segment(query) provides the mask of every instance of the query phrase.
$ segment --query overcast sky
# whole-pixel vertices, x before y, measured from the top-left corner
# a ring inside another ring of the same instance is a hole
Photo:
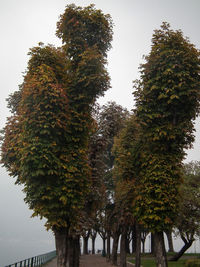
[[[112,16],[114,23],[114,39],[112,45],[113,47],[108,56],[108,68],[111,78],[112,88],[98,101],[102,104],[112,100],[131,110],[134,104],[132,93],[132,81],[138,77],[138,68],[142,60],[142,56],[149,53],[151,45],[151,39],[154,29],[158,29],[163,21],[168,21],[173,29],[182,29],[185,36],[189,37],[190,41],[200,48],[200,36],[199,32],[200,24],[200,0],[194,0],[97,0],[92,1],[84,0],[80,1],[48,0],[0,0],[0,23],[1,27],[0,58],[0,71],[1,75],[0,84],[1,95],[0,100],[1,113],[0,122],[0,129],[4,126],[6,119],[9,115],[5,100],[9,94],[18,89],[18,85],[23,81],[23,72],[26,68],[28,59],[27,53],[31,47],[35,46],[40,42],[53,44],[57,46],[62,45],[55,35],[56,23],[59,19],[59,15],[63,13],[66,5],[73,3],[77,5],[84,6],[94,3],[98,9],[102,9],[104,13],[108,13]],[[41,221],[37,218],[30,218],[31,212],[23,201],[24,196],[19,186],[14,185],[14,179],[10,178],[4,169],[0,166],[0,267],[24,258],[50,251],[55,248],[53,236],[51,232],[46,232],[44,226],[44,221]],[[197,131],[196,136],[196,141],[194,147],[188,154],[186,161],[195,160],[200,160],[199,148],[200,144],[199,124],[197,121],[196,126]]]

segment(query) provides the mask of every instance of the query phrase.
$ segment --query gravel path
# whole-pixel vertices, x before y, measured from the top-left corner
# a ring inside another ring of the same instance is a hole
[[[100,255],[84,255],[80,257],[80,267],[113,267],[113,265],[112,265],[106,261],[106,258],[105,258]],[[45,267],[56,267],[56,259],[53,259],[52,261],[45,265]],[[127,267],[132,267],[135,265],[127,263]]]
[[[100,255],[83,255],[82,257],[81,255],[80,262],[80,267],[113,267],[114,265],[110,264],[112,263],[107,262],[105,257],[103,257]],[[127,267],[132,267],[135,265],[127,263]]]

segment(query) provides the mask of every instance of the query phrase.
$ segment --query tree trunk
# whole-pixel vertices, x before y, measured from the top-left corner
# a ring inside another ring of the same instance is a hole
[[[60,230],[54,230],[55,238],[56,247],[57,255],[57,267],[67,267],[68,259],[68,229],[66,228],[64,228]]]
[[[145,240],[143,239],[141,240],[142,244],[142,253],[145,253]]]
[[[76,236],[75,243],[74,249],[75,247],[74,255],[74,257],[75,261],[74,259],[75,265],[75,267],[79,267],[80,252],[80,236]]]
[[[136,244],[137,240],[136,235],[136,228],[135,223],[132,229],[132,253],[136,253]]]
[[[96,236],[92,236],[92,254],[95,254],[95,244]]]
[[[108,231],[107,236],[107,251],[106,255],[107,261],[110,261],[110,237],[111,239],[110,235],[110,231]]]
[[[103,244],[102,256],[105,257],[106,255],[106,238],[102,238]]]
[[[174,252],[173,244],[172,235],[172,231],[170,230],[166,230],[165,232],[167,237],[169,249],[168,252]]]
[[[124,227],[123,225],[121,237],[120,248],[120,267],[127,267],[126,260],[126,235],[127,233],[125,225]]]
[[[113,265],[117,265],[117,255],[118,245],[120,233],[120,231],[118,231],[114,233],[113,238],[113,245],[112,250],[111,261]]]
[[[68,241],[68,256],[67,267],[74,267],[74,240],[72,236],[69,236]]]
[[[185,243],[181,250],[173,256],[173,257],[168,260],[171,261],[177,261],[185,252],[189,247],[191,247],[192,244],[194,240],[193,239],[186,242],[184,240]]]
[[[68,262],[67,267],[79,267],[79,259],[80,243],[79,241],[80,237],[75,235],[76,236],[70,236],[68,240]]]
[[[82,235],[83,239],[83,254],[88,255],[89,254],[88,251],[88,240],[90,236],[91,230],[87,230],[89,231],[84,231]]]
[[[88,255],[88,242],[89,236],[84,236],[83,239],[83,254]]]
[[[92,242],[92,254],[95,254],[95,242],[97,234],[97,231],[93,229],[91,229],[90,234],[90,235]]]
[[[130,254],[130,249],[129,242],[128,233],[125,238],[125,239],[126,253],[129,254]]]
[[[156,266],[159,267],[168,267],[167,258],[165,248],[164,241],[163,232],[156,232],[154,235],[154,251],[156,259]]]
[[[155,255],[155,254],[154,251],[155,253],[154,248],[154,235],[155,234],[151,233],[151,252],[150,250],[151,254]]]
[[[136,235],[136,252],[135,263],[135,267],[140,267],[141,265],[141,233],[140,228],[138,223],[135,223]]]

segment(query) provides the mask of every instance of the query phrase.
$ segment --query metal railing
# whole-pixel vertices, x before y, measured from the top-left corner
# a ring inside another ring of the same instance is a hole
[[[41,266],[51,260],[56,257],[56,251],[53,251],[45,254],[43,254],[26,259],[9,265],[5,266],[6,267],[36,267]]]

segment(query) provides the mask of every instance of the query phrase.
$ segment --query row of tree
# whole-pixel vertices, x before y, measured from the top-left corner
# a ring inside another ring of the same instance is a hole
[[[98,181],[101,181],[96,188],[95,194],[100,196],[99,202],[100,206],[96,206],[95,216],[91,218],[86,231],[83,236],[84,246],[83,253],[87,254],[87,241],[90,236],[92,240],[92,251],[94,251],[94,244],[96,235],[98,232],[103,241],[103,254],[115,265],[117,262],[117,255],[118,245],[121,235],[120,248],[120,252],[121,266],[126,266],[126,254],[130,252],[129,248],[129,244],[132,240],[132,252],[136,252],[140,253],[142,241],[144,251],[144,244],[146,236],[150,233],[152,238],[151,250],[154,254],[157,248],[154,248],[155,238],[153,232],[146,226],[142,223],[139,223],[139,230],[133,211],[135,207],[135,185],[129,180],[124,183],[118,177],[130,177],[131,168],[129,166],[133,164],[133,160],[129,158],[132,147],[131,145],[134,141],[135,131],[135,118],[125,109],[113,102],[111,102],[101,108],[99,116],[96,120],[99,126],[98,131],[100,133],[99,137],[103,140],[106,145],[99,150],[96,150],[96,157],[93,152],[93,159],[97,159],[99,174]],[[170,228],[163,229],[168,239],[169,251],[173,252],[172,232],[181,238],[184,243],[183,247],[169,260],[178,260],[183,254],[192,244],[196,237],[199,237],[199,214],[200,216],[199,187],[200,183],[199,162],[193,162],[183,165],[181,171],[183,182],[179,188],[179,198],[176,204],[176,210],[177,214],[173,218],[173,223]],[[113,244],[112,251],[110,248],[110,236],[113,240]],[[124,152],[121,148],[129,150]],[[99,166],[103,166],[102,170]],[[122,160],[122,165],[119,164]],[[138,249],[137,246],[137,239],[138,241]],[[106,241],[107,243],[107,251],[106,248]],[[99,189],[101,193],[98,194]]]
[[[173,227],[179,212],[180,194],[183,176],[183,169],[182,164],[185,154],[185,149],[190,148],[194,139],[194,120],[199,113],[200,73],[199,75],[200,62],[199,51],[185,38],[180,30],[176,31],[171,30],[169,24],[163,22],[161,29],[154,31],[151,50],[149,55],[145,57],[145,63],[140,66],[140,79],[134,82],[135,109],[125,128],[120,134],[114,147],[115,158],[115,170],[116,188],[119,188],[119,199],[124,202],[122,191],[126,196],[124,212],[127,212],[127,206],[134,216],[135,222],[139,230],[141,226],[153,233],[154,237],[154,250],[157,266],[162,266],[164,267],[168,265],[164,243],[163,232],[169,230]],[[138,253],[136,259],[136,266],[140,266],[140,258]]]
[[[101,107],[95,104],[97,97],[102,96],[110,86],[106,65],[106,55],[111,46],[113,24],[109,15],[104,15],[101,10],[96,10],[93,5],[84,8],[68,5],[57,26],[57,36],[63,41],[63,46],[58,48],[49,45],[45,46],[41,43],[29,51],[30,58],[23,83],[16,92],[9,97],[8,105],[12,113],[3,131],[1,161],[12,176],[16,177],[16,183],[24,185],[25,201],[33,211],[33,215],[47,218],[46,227],[54,232],[58,259],[58,267],[79,267],[79,240],[81,234],[85,241],[85,253],[89,235],[95,240],[97,232],[102,236],[104,247],[107,240],[107,258],[116,264],[118,243],[121,235],[121,249],[120,266],[126,267],[127,236],[131,231],[136,257],[136,267],[140,266],[140,245],[147,232],[152,232],[157,266],[167,267],[166,253],[164,245],[163,232],[170,233],[175,225],[182,237],[188,236],[187,215],[183,215],[186,209],[181,206],[180,197],[187,194],[188,186],[193,180],[188,179],[183,185],[183,168],[182,163],[185,153],[185,149],[191,146],[194,139],[194,120],[199,113],[200,65],[199,52],[180,31],[173,31],[167,23],[163,23],[161,29],[154,32],[151,51],[141,68],[141,78],[134,83],[135,108],[132,113],[113,102]],[[188,196],[188,208],[194,208],[194,225],[196,225],[199,210],[198,202],[191,204]],[[110,244],[111,236],[113,240],[112,258]],[[198,232],[196,227],[191,238]],[[177,225],[183,223],[183,230]],[[194,186],[194,193],[199,195]],[[190,171],[187,177],[192,176]]]
[[[154,234],[150,232],[148,228],[146,228],[141,224],[139,229],[136,228],[136,223],[133,215],[129,212],[129,220],[125,221],[121,211],[121,203],[117,203],[118,199],[114,198],[108,206],[108,201],[103,205],[107,205],[104,210],[104,216],[96,216],[94,221],[90,221],[88,228],[82,235],[83,239],[83,253],[88,255],[88,239],[91,238],[92,244],[92,249],[91,253],[95,254],[95,240],[98,233],[101,237],[103,242],[103,248],[102,255],[107,257],[107,258],[113,265],[117,265],[117,251],[120,251],[120,258],[121,266],[126,266],[126,255],[131,253],[135,254],[138,250],[144,253],[145,251],[145,246],[146,238],[149,234],[151,238],[149,241],[149,249],[152,254],[155,254],[154,238]],[[164,231],[168,241],[168,252],[174,252],[173,240],[173,236],[179,238],[183,241],[183,245],[178,252],[171,256],[170,261],[177,261],[192,244],[197,239],[199,239],[200,233],[200,202],[199,198],[200,182],[200,162],[191,162],[183,165],[183,183],[180,188],[180,196],[181,200],[178,208],[176,217],[174,219],[173,227]],[[124,243],[121,238],[123,228],[126,228],[126,232],[124,236]],[[112,249],[110,249],[110,236],[112,240]],[[138,249],[137,246],[137,238],[139,238],[138,242]]]

